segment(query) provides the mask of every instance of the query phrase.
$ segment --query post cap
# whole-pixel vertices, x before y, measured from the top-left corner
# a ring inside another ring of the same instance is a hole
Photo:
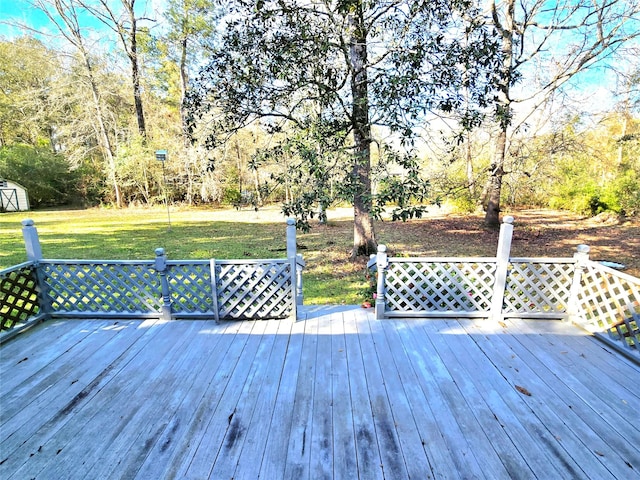
[[[576,247],[578,253],[589,253],[590,249],[589,245],[581,244]]]
[[[383,244],[379,244],[381,245],[378,245],[378,252],[386,252],[387,250],[387,246]]]
[[[296,220],[293,218],[287,218],[286,223],[291,226],[296,224]]]
[[[27,226],[32,226],[36,223],[31,219],[26,219],[22,221],[21,224],[26,227]]]
[[[512,224],[514,223],[514,219],[515,220],[513,216],[505,216],[503,219],[503,223]]]
[[[162,256],[166,253],[165,252],[164,248],[156,248],[155,251],[156,256]]]

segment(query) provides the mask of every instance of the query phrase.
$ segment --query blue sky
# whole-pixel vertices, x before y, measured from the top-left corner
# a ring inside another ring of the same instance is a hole
[[[27,0],[0,0],[0,35],[10,39],[20,35],[24,32],[15,24],[22,24],[39,31],[50,31],[51,25],[49,20],[44,13],[37,9],[32,7]],[[87,18],[83,20],[82,24],[99,29],[104,28],[99,21],[87,14]]]
[[[0,35],[10,38],[20,34],[20,30],[15,27],[6,24],[3,22],[18,22],[25,23],[34,28],[39,28],[49,22],[42,12],[32,8],[25,0],[0,0],[0,31]]]
[[[22,34],[21,29],[13,24],[18,23],[24,24],[36,30],[45,31],[51,28],[50,22],[44,13],[37,9],[31,6],[28,0],[0,0],[0,35],[9,38],[13,38]],[[141,0],[136,3],[136,10],[146,7],[149,12],[153,12],[157,10],[156,6],[160,6],[164,4],[166,0]],[[99,31],[105,28],[101,23],[90,15],[86,15],[82,20],[81,25]],[[145,13],[144,17],[157,16],[157,15]],[[119,2],[115,2],[116,8],[119,8]]]

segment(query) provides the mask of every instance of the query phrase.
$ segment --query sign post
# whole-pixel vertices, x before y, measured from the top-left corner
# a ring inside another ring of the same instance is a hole
[[[170,210],[169,207],[167,189],[166,173],[165,166],[165,162],[167,159],[167,150],[156,150],[155,153],[156,160],[160,161],[162,163],[163,177],[164,188],[165,198],[165,202],[167,210],[168,224],[168,229],[171,230]]]

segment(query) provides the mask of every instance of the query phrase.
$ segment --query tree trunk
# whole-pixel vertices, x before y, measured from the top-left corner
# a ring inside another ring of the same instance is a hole
[[[98,132],[98,144],[106,160],[108,175],[113,186],[116,206],[120,209],[123,205],[121,192],[116,173],[116,166],[113,148],[109,137],[101,102],[97,82],[94,75],[89,53],[86,48],[79,25],[76,6],[73,2],[67,3],[57,0],[51,2],[37,2],[33,4],[39,9],[56,25],[60,32],[77,50],[80,55],[86,69],[86,74],[89,84],[96,114],[96,123],[94,127]],[[57,13],[61,23],[48,8],[50,5]]]
[[[468,190],[470,198],[475,202],[476,192],[476,188],[474,175],[473,160],[472,155],[471,134],[467,131],[466,138],[466,174],[467,178]]]
[[[354,190],[354,242],[351,256],[352,260],[361,255],[369,255],[376,252],[377,246],[371,210],[372,203],[370,173],[371,168],[370,161],[371,127],[369,122],[368,99],[367,54],[367,34],[362,12],[362,6],[359,2],[349,20],[351,30],[350,45],[350,59],[352,71],[351,83],[352,101],[352,125],[355,149],[353,158],[352,175]]]
[[[257,205],[255,206],[261,206],[262,204],[262,199],[261,195],[259,178],[259,174],[257,166],[253,169],[256,198]]]
[[[504,162],[506,150],[506,139],[507,135],[506,128],[502,128],[495,139],[495,150],[489,178],[485,194],[485,217],[484,222],[486,226],[494,229],[500,227],[500,203],[502,180],[504,173]]]
[[[98,128],[100,133],[99,139],[99,143],[107,161],[107,167],[109,179],[112,183],[115,197],[115,203],[117,208],[121,208],[123,205],[121,190],[117,179],[115,158],[111,141],[109,137],[102,110],[101,102],[97,84],[93,74],[93,69],[88,54],[80,42],[77,46],[83,58],[87,72],[87,77],[89,81],[95,108],[96,112],[96,120],[98,124]]]
[[[489,228],[500,228],[500,202],[502,182],[506,155],[507,133],[511,112],[510,86],[512,82],[513,70],[513,38],[515,27],[514,23],[515,5],[515,0],[507,0],[505,6],[505,14],[504,23],[500,22],[495,3],[492,3],[494,25],[500,34],[501,40],[502,64],[501,69],[502,73],[498,88],[497,111],[499,118],[499,131],[495,138],[493,159],[483,201],[486,212],[484,222]]]
[[[188,133],[185,107],[184,103],[187,92],[188,86],[187,59],[188,38],[185,32],[181,42],[181,49],[179,70],[180,72],[180,86],[181,90],[180,105],[180,114],[182,129],[184,136],[185,145],[189,145]]]
[[[135,16],[134,8],[135,0],[131,0],[130,3],[123,2],[128,10],[130,25],[130,43],[128,52],[131,64],[133,91],[137,121],[139,132],[143,138],[146,138],[146,129],[142,98],[140,84],[140,78],[139,65],[137,53],[137,20]]]

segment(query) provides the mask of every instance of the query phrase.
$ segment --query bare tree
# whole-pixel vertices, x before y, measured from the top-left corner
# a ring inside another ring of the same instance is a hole
[[[202,59],[204,52],[200,45],[203,40],[212,34],[215,24],[216,10],[214,0],[169,0],[166,11],[164,15],[169,25],[169,30],[167,34],[167,42],[170,47],[170,54],[177,64],[180,76],[180,111],[183,130],[186,131],[186,117],[184,109],[184,101],[188,88],[190,70],[196,67],[195,62],[197,58]],[[189,142],[185,135],[185,142]]]
[[[527,119],[514,122],[514,105],[528,102],[528,113],[537,111],[558,90],[576,75],[594,66],[601,60],[615,55],[621,46],[640,35],[640,2],[632,0],[563,0],[556,2],[541,0],[504,0],[499,2],[491,0],[489,6],[491,18],[500,38],[502,54],[501,78],[496,99],[498,126],[494,141],[494,152],[483,200],[485,211],[485,224],[492,227],[499,226],[500,199],[506,160],[508,156],[509,134]],[[518,92],[516,86],[521,77],[531,80]],[[538,78],[533,79],[534,71]]]
[[[98,0],[100,6],[98,7],[86,0],[77,0],[81,5],[104,24],[116,33],[130,63],[134,102],[139,133],[144,137],[147,136],[140,81],[141,76],[138,52],[138,22],[144,19],[136,17],[135,8],[136,0],[120,0],[122,7],[122,11],[116,11],[113,5],[114,1],[104,0]]]
[[[92,57],[79,21],[79,3],[75,0],[32,0],[31,4],[45,14],[58,31],[75,49],[85,70],[84,74],[90,90],[95,114],[95,127],[97,131],[98,143],[106,161],[108,174],[114,193],[116,206],[121,208],[122,204],[121,190],[117,179],[114,149],[108,131],[106,118],[98,82],[95,75]]]

